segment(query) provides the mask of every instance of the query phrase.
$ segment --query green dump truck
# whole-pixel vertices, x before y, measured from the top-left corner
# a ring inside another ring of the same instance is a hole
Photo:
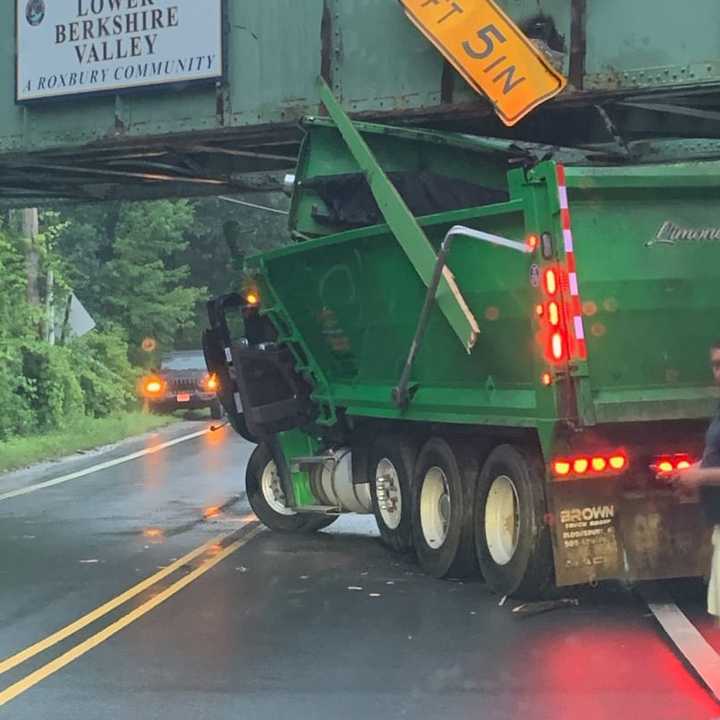
[[[704,428],[717,400],[708,363],[709,345],[720,336],[720,161],[630,162],[609,152],[535,145],[459,134],[351,122],[325,86],[320,91],[329,116],[304,120],[305,139],[295,179],[291,217],[294,245],[250,259],[242,291],[210,302],[211,328],[204,339],[208,364],[221,378],[223,400],[236,431],[259,444],[247,468],[247,496],[260,519],[274,531],[307,532],[326,526],[342,512],[374,513],[384,543],[398,552],[415,552],[422,568],[438,578],[478,572],[500,594],[531,595],[550,585],[567,585],[613,578],[649,579],[703,574],[707,557],[706,534],[698,504],[678,500],[660,477],[659,469],[685,466],[700,458]]]

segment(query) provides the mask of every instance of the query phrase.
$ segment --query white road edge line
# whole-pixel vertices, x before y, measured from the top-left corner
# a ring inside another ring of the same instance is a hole
[[[43,489],[63,484],[86,476],[145,456],[154,454],[162,450],[176,445],[202,436],[211,432],[210,427],[206,429],[159,444],[148,448],[71,473],[49,480],[0,494],[0,502],[33,493]]]
[[[678,606],[670,602],[664,602],[660,603],[648,602],[649,608],[661,626],[695,672],[710,691],[716,700],[720,700],[720,656],[705,639]]]

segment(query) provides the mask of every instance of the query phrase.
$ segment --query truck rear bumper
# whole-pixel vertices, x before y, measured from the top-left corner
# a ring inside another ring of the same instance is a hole
[[[678,501],[667,489],[649,488],[638,490],[623,489],[618,481],[603,479],[551,483],[549,489],[550,521],[553,540],[557,585],[564,586],[608,579],[641,580],[701,576],[708,573],[711,553],[710,528],[706,522],[699,504]]]

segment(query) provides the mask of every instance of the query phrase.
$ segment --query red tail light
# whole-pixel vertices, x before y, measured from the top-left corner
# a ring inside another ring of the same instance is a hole
[[[555,271],[551,269],[547,269],[545,273],[545,289],[548,295],[554,296],[557,292],[558,288],[557,276]]]
[[[602,472],[607,468],[608,464],[608,460],[603,457],[593,457],[591,462],[591,466],[594,472]]]
[[[554,327],[558,327],[560,323],[560,313],[559,308],[557,303],[553,301],[548,304],[548,317],[550,324]]]
[[[552,334],[551,341],[551,353],[554,360],[558,361],[563,359],[564,355],[564,342],[562,332],[557,331]]]
[[[609,455],[594,455],[590,457],[583,455],[575,457],[561,458],[554,460],[551,465],[553,474],[559,478],[566,478],[570,476],[585,476],[619,474],[628,467],[628,457],[623,453],[617,452]]]
[[[677,453],[658,456],[654,458],[650,466],[653,471],[657,473],[669,473],[678,470],[688,469],[693,463],[691,457],[686,453]]]
[[[577,475],[584,474],[588,471],[590,463],[587,458],[576,458],[573,463],[573,472]]]

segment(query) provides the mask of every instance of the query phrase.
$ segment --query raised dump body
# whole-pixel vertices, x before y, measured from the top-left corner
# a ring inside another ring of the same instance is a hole
[[[416,394],[403,417],[430,420],[534,424],[548,417],[537,386],[546,370],[558,375],[571,367],[582,392],[571,412],[584,424],[708,417],[712,401],[712,376],[708,372],[707,349],[720,329],[720,218],[717,214],[719,162],[634,167],[564,166],[548,162],[504,173],[507,157],[491,157],[468,141],[465,147],[444,151],[446,168],[421,170],[400,162],[396,174],[423,189],[458,183],[467,195],[506,201],[427,215],[419,221],[436,251],[450,227],[461,225],[522,243],[532,236],[551,236],[550,257],[544,257],[544,242],[527,254],[466,236],[456,237],[447,262],[481,330],[476,345],[468,354],[436,308],[415,364]],[[255,263],[270,284],[330,384],[333,403],[360,415],[400,416],[390,401],[391,390],[397,383],[425,294],[425,286],[385,224],[370,228],[347,230],[262,256]],[[316,188],[329,195],[334,180],[323,175],[323,157],[304,165],[294,219],[303,232],[318,230],[317,218],[333,224],[342,213],[342,194],[330,214]],[[545,276],[549,270],[557,274],[564,351],[559,359],[552,358],[547,317],[537,315],[537,304],[549,302]],[[359,204],[357,194],[344,196],[348,203]],[[403,140],[395,136],[396,152],[402,153]],[[345,172],[336,182],[353,183]],[[560,386],[553,382],[548,392],[557,394]],[[417,140],[405,141],[417,150]]]
[[[298,243],[252,259],[245,293],[235,299],[245,313],[245,330],[233,335],[217,317],[209,346],[226,344],[233,361],[224,367],[227,402],[238,428],[266,440],[248,474],[248,492],[262,518],[272,526],[279,507],[297,522],[364,506],[357,496],[370,497],[383,537],[395,549],[414,548],[423,566],[435,575],[462,574],[479,565],[488,582],[500,592],[533,592],[553,578],[560,585],[614,577],[635,579],[699,574],[704,570],[703,525],[698,504],[678,501],[658,475],[658,467],[683,466],[700,458],[704,427],[717,401],[708,359],[710,346],[720,335],[720,162],[626,165],[569,151],[504,145],[469,137],[416,133],[366,125],[332,127],[328,121],[310,123],[297,177],[292,219]],[[363,147],[381,164],[405,201],[378,185],[379,165],[368,172]],[[427,242],[440,270],[446,250],[446,271],[435,295],[434,277],[422,263]],[[357,502],[350,508],[338,499],[343,482],[353,486]],[[398,233],[398,221],[411,219],[416,212],[421,232]],[[410,374],[404,398],[397,391],[408,358]],[[460,331],[463,317],[480,331],[470,339]],[[351,227],[383,215],[388,224]],[[243,402],[232,407],[231,389]]]

